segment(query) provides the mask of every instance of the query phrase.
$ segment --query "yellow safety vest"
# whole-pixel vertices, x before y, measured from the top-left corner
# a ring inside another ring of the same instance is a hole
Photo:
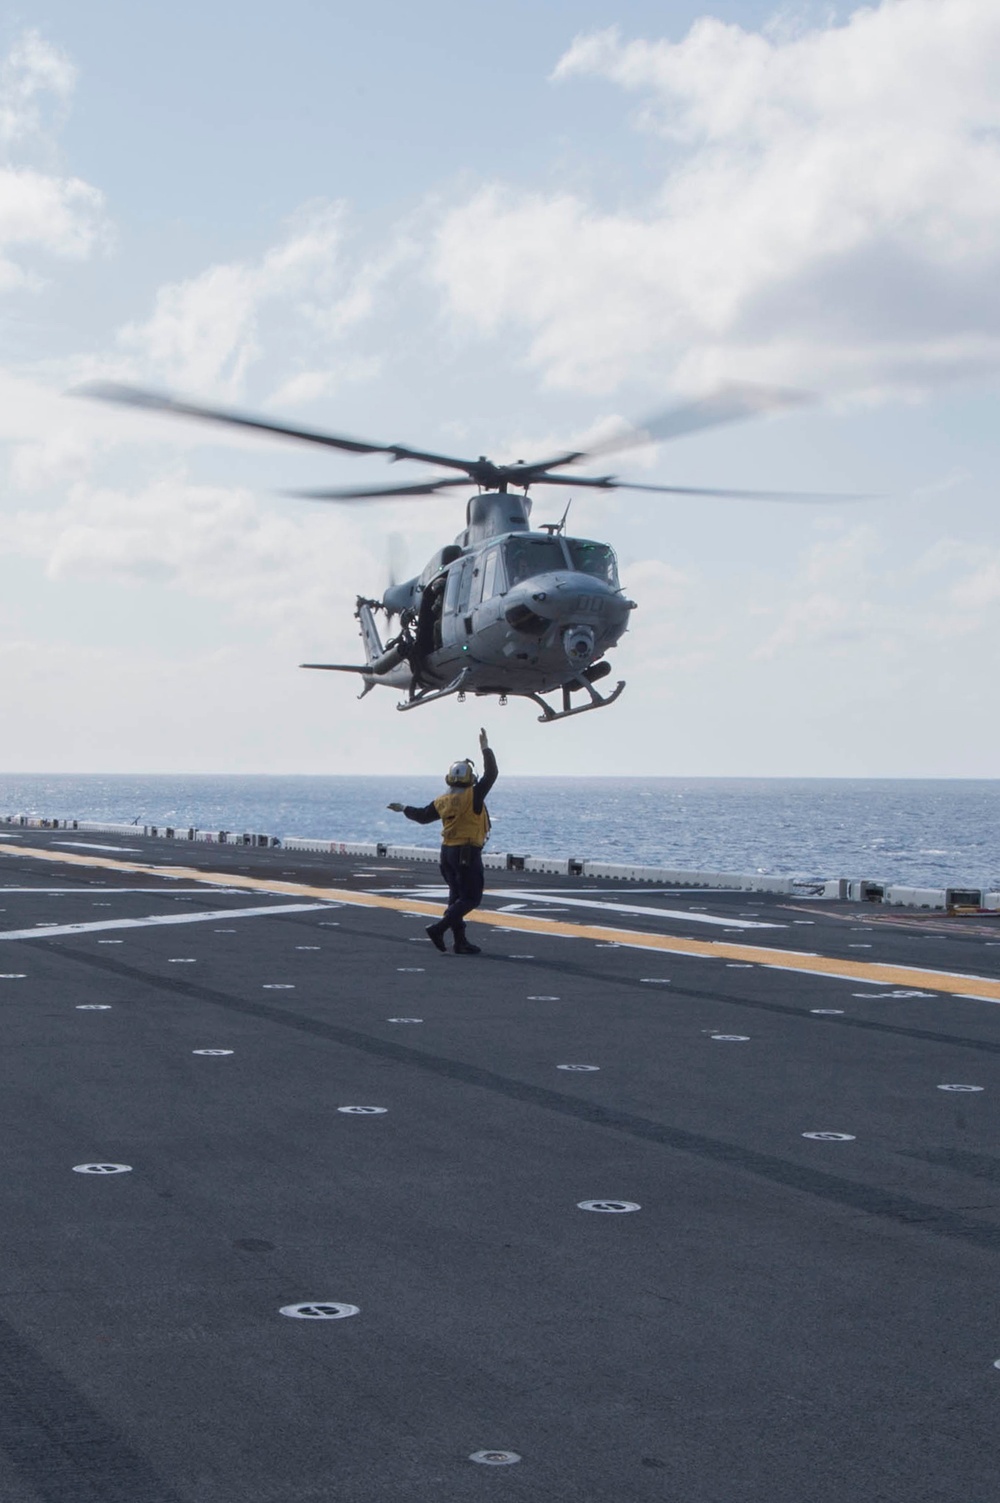
[[[473,806],[474,791],[472,786],[447,793],[434,800],[434,806],[440,815],[443,826],[442,843],[447,846],[473,845],[480,848],[484,845],[489,829],[489,818],[485,806],[478,815]]]

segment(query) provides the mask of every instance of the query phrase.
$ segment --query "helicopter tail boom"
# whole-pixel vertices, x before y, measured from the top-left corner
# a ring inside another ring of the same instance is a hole
[[[412,674],[406,661],[405,651],[401,643],[397,642],[384,646],[373,614],[378,603],[359,596],[355,615],[359,622],[367,662],[363,665],[320,663],[302,663],[303,668],[361,674],[366,681],[361,698],[379,683],[397,688],[406,688],[412,680]]]

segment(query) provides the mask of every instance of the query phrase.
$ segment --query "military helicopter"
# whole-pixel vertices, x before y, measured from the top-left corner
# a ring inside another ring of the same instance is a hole
[[[531,527],[529,488],[539,485],[752,500],[835,500],[843,497],[654,485],[620,481],[611,475],[585,476],[563,473],[568,466],[647,443],[658,442],[810,400],[804,393],[733,384],[581,451],[569,450],[539,461],[497,465],[482,455],[472,461],[395,444],[370,443],[115,383],[97,382],[78,388],[76,393],[138,408],[254,430],[358,454],[386,454],[391,462],[407,460],[460,472],[415,483],[379,487],[295,491],[292,495],[330,502],[367,502],[393,498],[418,498],[473,484],[478,490],[467,502],[465,528],[452,543],[436,551],[419,575],[387,588],[380,599],[357,596],[355,612],[365,652],[365,664],[307,663],[302,668],[357,674],[364,680],[360,699],[382,684],[406,695],[396,706],[405,712],[453,695],[522,697],[539,705],[544,724],[612,705],[626,688],[624,679],[604,695],[594,686],[612,672],[606,655],[620,640],[637,605],[620,587],[615,554],[608,544],[567,535],[568,504],[560,520]],[[397,633],[383,643],[376,615],[400,621]],[[561,707],[556,708],[542,696],[561,691]]]

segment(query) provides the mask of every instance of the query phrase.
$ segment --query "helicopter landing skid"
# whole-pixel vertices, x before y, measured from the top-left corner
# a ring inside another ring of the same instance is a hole
[[[469,674],[469,668],[465,666],[452,682],[442,689],[427,691],[415,695],[411,687],[410,698],[406,701],[397,703],[396,708],[400,711],[407,711],[417,707],[457,693],[462,695],[464,686]]]
[[[574,685],[562,685],[563,707],[561,711],[554,710],[540,695],[534,693],[524,696],[531,699],[542,708],[543,712],[537,719],[543,724],[577,715],[608,706],[615,702],[625,688],[625,681],[619,681],[613,691],[605,696],[600,695],[589,681],[581,678],[575,681]],[[570,695],[573,687],[586,689],[590,696],[590,702],[571,708]]]

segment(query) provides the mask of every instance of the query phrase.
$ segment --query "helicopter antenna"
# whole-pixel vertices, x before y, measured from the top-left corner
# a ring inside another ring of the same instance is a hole
[[[567,503],[561,519],[556,523],[549,523],[541,524],[541,529],[547,532],[550,537],[566,533],[565,532],[566,525],[569,512],[572,502],[571,496]]]

